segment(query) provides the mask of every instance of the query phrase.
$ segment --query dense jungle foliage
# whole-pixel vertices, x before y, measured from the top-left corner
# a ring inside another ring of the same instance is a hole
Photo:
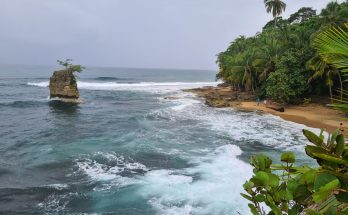
[[[228,83],[236,90],[250,91],[255,93],[261,98],[268,98],[281,103],[301,103],[304,98],[308,98],[315,95],[330,97],[340,97],[345,87],[345,83],[342,79],[342,71],[325,59],[319,52],[317,47],[315,47],[314,40],[320,33],[324,32],[333,27],[345,26],[343,24],[348,22],[348,1],[340,3],[336,2],[329,3],[319,14],[311,8],[305,7],[300,9],[286,20],[279,15],[285,10],[286,5],[281,0],[265,0],[266,11],[273,14],[274,19],[265,25],[261,32],[252,37],[240,36],[231,43],[227,50],[218,54],[217,62],[219,66],[219,72],[216,77]]]

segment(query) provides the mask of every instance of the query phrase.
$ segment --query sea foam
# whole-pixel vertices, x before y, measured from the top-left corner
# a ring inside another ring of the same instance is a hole
[[[96,181],[106,181],[113,180],[123,178],[119,175],[125,171],[132,173],[143,172],[147,171],[146,166],[140,163],[129,160],[126,160],[123,156],[119,156],[113,153],[109,153],[97,152],[89,158],[84,158],[76,160],[76,164],[78,168],[78,172],[81,172],[85,174],[90,178]],[[101,160],[106,160],[106,162],[101,162]]]
[[[251,166],[236,157],[241,154],[240,148],[233,145],[226,145],[218,148],[213,152],[201,158],[192,159],[193,165],[192,167],[180,170],[157,170],[149,171],[145,176],[141,178],[141,184],[138,193],[148,199],[150,204],[158,210],[159,214],[231,214],[235,213],[248,214],[247,204],[238,194],[243,191],[242,184],[251,176],[252,170]]]
[[[214,86],[218,84],[218,82],[148,82],[130,83],[108,82],[92,82],[78,81],[77,84],[80,89],[96,90],[119,91],[142,91],[156,93],[165,93],[178,91],[178,90],[194,88],[205,86]],[[28,82],[27,84],[31,86],[44,87],[49,87],[49,81],[45,81],[43,82]]]
[[[176,98],[175,100],[160,100],[163,102],[172,103],[171,107],[153,111],[151,114],[155,117],[167,118],[173,120],[178,120],[195,119],[201,125],[215,131],[220,135],[226,136],[230,139],[241,142],[245,141],[262,143],[265,146],[273,147],[282,150],[294,150],[303,153],[304,147],[308,142],[302,133],[302,129],[309,129],[315,133],[319,133],[320,129],[308,127],[304,125],[284,120],[277,116],[269,114],[261,113],[254,111],[245,112],[230,108],[215,108],[204,105],[201,100],[188,93],[183,92],[174,94]]]

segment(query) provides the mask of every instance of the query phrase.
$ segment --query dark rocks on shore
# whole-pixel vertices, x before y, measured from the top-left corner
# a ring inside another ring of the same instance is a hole
[[[274,105],[267,105],[267,108],[280,112],[285,112],[285,108],[282,106],[281,105],[277,105],[273,104]]]
[[[217,87],[230,87],[230,84],[226,82],[225,82],[218,84]]]
[[[55,71],[52,76],[51,76],[49,85],[50,91],[50,98],[59,98],[63,100],[63,101],[74,102],[79,102],[79,91],[78,91],[76,79],[74,75],[71,71],[65,70],[61,70],[59,71]]]
[[[195,93],[200,97],[206,98],[205,99],[205,104],[212,107],[220,107],[218,108],[227,107],[232,107],[237,106],[241,103],[239,102],[248,101],[255,101],[256,97],[254,93],[248,92],[238,91],[232,90],[230,86],[226,87],[227,86],[219,86],[215,87],[206,87],[187,90],[186,91]]]

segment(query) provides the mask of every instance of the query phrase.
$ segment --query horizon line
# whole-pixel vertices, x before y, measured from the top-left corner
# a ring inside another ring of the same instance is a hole
[[[219,70],[217,69],[211,69],[193,68],[170,68],[152,67],[137,67],[119,66],[115,66],[107,65],[103,66],[97,65],[82,65],[88,69],[89,68],[108,68],[113,69],[111,68],[118,69],[137,69],[156,70],[180,70],[199,71],[212,71],[216,72]],[[0,66],[38,66],[45,67],[43,66],[52,67],[59,67],[59,65],[47,64],[36,64],[18,63],[0,63]]]

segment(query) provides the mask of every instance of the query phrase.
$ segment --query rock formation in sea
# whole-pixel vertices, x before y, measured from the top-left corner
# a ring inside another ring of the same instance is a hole
[[[77,87],[77,84],[76,79],[72,71],[66,70],[61,70],[59,71],[55,71],[51,77],[49,86],[50,90],[50,98],[59,98],[63,100],[63,101],[74,102],[79,102],[79,91]]]

